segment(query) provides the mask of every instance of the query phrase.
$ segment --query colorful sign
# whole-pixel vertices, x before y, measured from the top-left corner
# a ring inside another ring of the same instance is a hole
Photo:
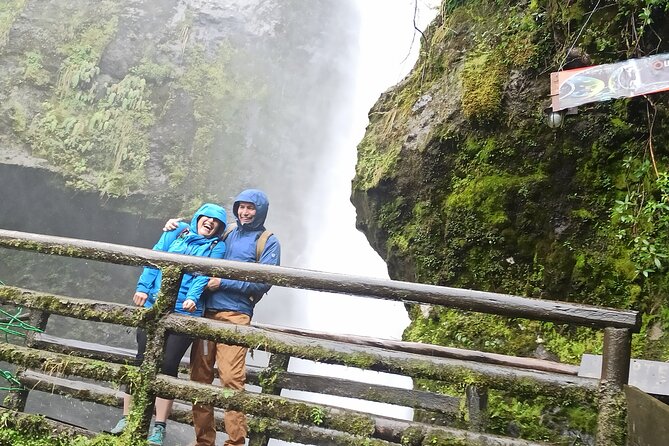
[[[621,62],[573,69],[551,73],[551,84],[552,110],[556,111],[579,106],[583,104],[623,97],[631,97],[669,90],[669,54],[665,53],[643,58],[633,59]]]

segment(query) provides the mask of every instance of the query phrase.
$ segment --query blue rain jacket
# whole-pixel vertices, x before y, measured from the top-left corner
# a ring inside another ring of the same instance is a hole
[[[246,262],[256,262],[256,242],[265,229],[264,224],[268,213],[269,203],[267,196],[261,190],[249,189],[243,191],[236,197],[233,207],[233,213],[237,221],[237,227],[225,238],[226,250],[224,258],[228,260]],[[252,317],[255,304],[270,289],[271,285],[222,278],[219,289],[213,292],[207,291],[206,304],[206,309],[241,312]],[[277,237],[273,235],[268,239],[258,263],[273,265],[280,265],[280,244]],[[249,202],[254,204],[256,208],[256,214],[254,220],[250,223],[242,225],[238,217],[239,202]]]
[[[163,234],[153,249],[168,252],[189,255],[216,258],[223,258],[226,250],[225,244],[219,239],[222,234],[227,223],[225,210],[220,206],[210,203],[206,203],[195,213],[189,225],[185,223],[179,223],[179,227]],[[204,299],[200,299],[210,277],[204,276],[195,276],[187,273],[183,276],[175,308],[175,313],[197,316],[202,316],[204,311]],[[162,274],[159,269],[145,267],[138,281],[136,291],[147,293],[148,297],[144,305],[147,309],[153,306],[160,287]],[[202,216],[213,217],[222,222],[219,232],[213,238],[207,238],[197,233],[197,221]],[[196,310],[192,313],[185,311],[182,306],[185,299],[192,299],[196,304]]]

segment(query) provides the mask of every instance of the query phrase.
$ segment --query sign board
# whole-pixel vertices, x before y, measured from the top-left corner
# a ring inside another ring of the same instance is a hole
[[[551,86],[552,110],[556,111],[579,106],[583,104],[623,97],[631,97],[669,90],[669,53],[665,53],[616,63],[585,67],[551,73]]]
[[[669,363],[654,361],[636,359],[632,359],[630,364],[629,385],[636,387],[649,394],[660,395],[669,395]],[[596,355],[584,354],[582,358],[578,374],[579,376],[599,379],[601,377],[602,361],[602,356]]]

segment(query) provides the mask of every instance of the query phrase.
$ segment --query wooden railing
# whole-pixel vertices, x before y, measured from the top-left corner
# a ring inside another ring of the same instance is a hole
[[[0,302],[32,309],[34,326],[44,327],[49,314],[144,328],[149,335],[144,364],[139,370],[128,363],[131,353],[43,335],[29,335],[25,347],[0,342],[0,359],[24,367],[18,375],[25,387],[38,389],[47,382],[50,390],[103,404],[119,405],[119,395],[110,390],[54,377],[69,376],[118,383],[133,383],[135,401],[153,401],[156,395],[186,402],[211,403],[218,408],[242,411],[250,415],[251,444],[264,444],[269,437],[313,444],[343,445],[440,444],[456,441],[474,445],[533,445],[529,441],[484,434],[478,412],[485,409],[485,394],[476,399],[483,389],[495,389],[527,396],[545,394],[598,406],[597,445],[623,446],[625,435],[625,410],[623,386],[628,377],[632,333],[639,330],[641,320],[636,312],[492,293],[248,263],[192,257],[105,243],[0,230],[0,247],[134,266],[153,266],[163,270],[162,290],[152,310],[119,304],[60,296],[7,286],[0,287]],[[172,314],[182,273],[186,272],[290,287],[433,305],[505,316],[592,327],[604,330],[602,379],[578,378],[575,367],[527,358],[518,358],[421,344],[348,336],[339,336],[260,325],[238,326],[206,319]],[[468,430],[439,425],[404,421],[280,397],[282,387],[397,404],[449,414],[458,411],[459,399],[417,390],[396,389],[341,380],[290,373],[286,371],[289,356],[438,381],[449,384],[472,383],[467,392],[470,423]],[[182,333],[198,338],[264,350],[272,354],[269,366],[261,370],[249,369],[249,381],[261,385],[262,393],[236,392],[158,374],[166,333]],[[132,414],[138,418],[124,437],[131,444],[146,436],[152,415],[152,404],[147,404]],[[173,418],[190,423],[188,407],[176,408]],[[10,406],[20,412],[26,392],[18,392]]]

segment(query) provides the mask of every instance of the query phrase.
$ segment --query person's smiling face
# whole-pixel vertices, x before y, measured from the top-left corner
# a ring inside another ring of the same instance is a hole
[[[211,217],[203,216],[198,219],[197,228],[198,234],[208,238],[212,237],[218,233],[221,226],[221,222],[217,219]]]
[[[256,208],[254,204],[249,202],[240,201],[237,208],[237,216],[241,224],[246,224],[250,223],[254,220],[256,213]]]

